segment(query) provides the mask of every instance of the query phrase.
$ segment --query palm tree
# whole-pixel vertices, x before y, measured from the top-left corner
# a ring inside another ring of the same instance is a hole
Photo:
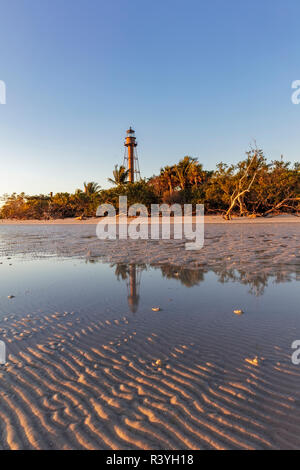
[[[176,166],[176,171],[179,182],[179,184],[182,190],[184,190],[187,185],[188,187],[189,181],[189,173],[192,166],[197,164],[197,159],[189,156],[185,156],[184,158],[180,160],[178,164]]]
[[[173,192],[174,186],[176,185],[175,176],[174,166],[165,166],[165,167],[161,169],[160,177],[161,177],[162,182],[166,184],[168,188],[170,194],[174,193]]]
[[[95,182],[87,182],[89,183],[84,182],[84,193],[88,195],[89,196],[93,195],[98,193],[100,189],[100,186]]]
[[[115,168],[113,172],[113,180],[112,178],[108,178],[108,181],[113,184],[118,185],[116,186],[122,185],[127,183],[128,171],[123,165],[119,165],[121,166],[115,165]]]
[[[192,185],[198,186],[198,184],[202,183],[203,179],[203,165],[196,162],[192,162],[189,167],[188,170],[188,175],[189,183]]]

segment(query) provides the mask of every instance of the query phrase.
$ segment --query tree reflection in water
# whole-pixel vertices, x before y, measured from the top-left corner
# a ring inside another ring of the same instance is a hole
[[[115,274],[118,280],[122,281],[126,281],[127,287],[128,303],[130,310],[134,313],[138,310],[138,306],[140,297],[140,287],[142,272],[151,269],[160,270],[163,278],[177,280],[183,285],[188,288],[198,285],[205,280],[205,274],[212,271],[218,278],[218,282],[223,284],[231,282],[237,282],[243,285],[249,286],[249,293],[258,297],[263,295],[269,283],[269,282],[278,283],[289,282],[296,277],[296,279],[300,279],[299,267],[295,266],[295,273],[285,272],[282,270],[274,270],[273,274],[261,272],[252,272],[239,269],[206,268],[190,269],[186,267],[169,265],[156,265],[116,263],[110,265],[115,269]],[[101,259],[87,257],[85,262],[101,262]]]

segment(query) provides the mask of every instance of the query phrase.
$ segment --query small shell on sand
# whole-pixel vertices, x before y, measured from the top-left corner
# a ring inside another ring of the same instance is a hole
[[[239,309],[237,309],[232,312],[237,315],[242,315],[244,313],[243,310]]]
[[[152,311],[157,312],[161,310],[160,307],[152,307]]]
[[[257,356],[256,355],[253,359],[247,358],[244,360],[248,363],[254,366],[258,366],[259,364],[259,360]]]

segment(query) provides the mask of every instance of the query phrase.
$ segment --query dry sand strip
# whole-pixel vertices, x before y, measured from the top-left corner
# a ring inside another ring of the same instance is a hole
[[[290,223],[300,223],[300,217],[295,215],[283,214],[272,217],[262,217],[250,218],[233,216],[232,220],[228,221],[222,218],[222,216],[218,215],[205,216],[205,224],[210,224],[221,223],[226,225],[241,224],[259,224]],[[89,218],[70,218],[58,219],[42,220],[30,219],[26,220],[8,219],[0,219],[0,225],[95,225],[102,219],[95,217],[91,217]],[[133,220],[129,216],[128,220]]]

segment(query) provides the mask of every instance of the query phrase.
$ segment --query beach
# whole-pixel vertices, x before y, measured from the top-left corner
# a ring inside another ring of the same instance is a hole
[[[71,257],[78,257],[90,259],[100,259],[105,262],[119,263],[154,264],[166,264],[182,266],[191,269],[200,267],[210,269],[241,269],[250,276],[260,273],[273,274],[277,272],[288,273],[292,271],[299,271],[300,247],[299,237],[300,231],[300,218],[293,216],[280,216],[272,218],[260,218],[254,219],[236,218],[231,221],[225,221],[219,216],[209,216],[205,218],[204,233],[204,247],[200,250],[185,250],[186,239],[178,240],[172,239],[172,225],[171,227],[171,240],[151,240],[149,235],[149,240],[98,240],[96,233],[96,224],[100,219],[89,219],[82,221],[71,219],[65,219],[63,224],[59,219],[51,222],[37,221],[23,221],[12,223],[8,221],[0,221],[3,225],[0,234],[0,252],[4,256],[12,256],[16,254],[27,254],[31,256],[41,256],[45,255]]]
[[[202,465],[205,450],[300,450],[300,82],[298,62],[300,1],[170,1],[156,2],[83,0],[69,1],[1,1],[1,29],[0,124],[0,454],[31,456],[34,451],[96,451],[102,465],[124,465],[142,470],[149,465]]]
[[[300,367],[291,362],[291,343],[300,337],[299,298],[300,263],[300,218],[290,216],[265,219],[223,221],[220,217],[205,219],[205,244],[201,250],[186,251],[184,240],[98,240],[95,233],[95,220],[14,223],[0,221],[0,270],[3,280],[0,291],[0,337],[7,345],[7,363],[1,367],[0,449],[292,449],[300,447]],[[233,314],[234,309],[244,310],[242,315]],[[136,305],[131,304],[133,294]]]

